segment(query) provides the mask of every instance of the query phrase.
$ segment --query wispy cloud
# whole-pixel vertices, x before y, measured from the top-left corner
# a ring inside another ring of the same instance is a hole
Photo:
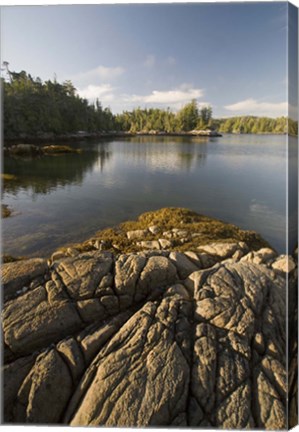
[[[165,61],[167,65],[168,65],[172,66],[176,64],[177,62],[175,58],[171,56],[167,57]]]
[[[77,74],[71,77],[72,81],[81,82],[79,83],[84,83],[96,82],[109,79],[110,80],[112,80],[124,74],[125,70],[122,66],[111,67],[100,65],[99,66],[90,70],[83,72]]]
[[[156,67],[165,65],[172,66],[176,65],[177,64],[177,60],[173,56],[169,56],[165,58],[162,60],[157,59],[155,55],[151,54],[148,54],[143,63],[143,66],[149,69]]]
[[[149,56],[148,54],[143,64],[145,67],[150,68],[154,67],[156,63],[156,57],[154,55],[150,54]]]
[[[115,87],[108,83],[101,84],[91,84],[79,86],[77,88],[78,94],[92,103],[98,98],[103,104],[111,104],[114,110],[116,108],[118,113],[124,109],[132,109],[138,105],[162,107],[167,106],[175,110],[180,109],[185,104],[189,102],[193,99],[197,100],[203,97],[204,93],[203,89],[197,88],[190,84],[182,84],[181,86],[168,90],[153,90],[151,93],[143,95],[137,94],[129,94],[121,92],[119,87]],[[198,106],[201,107],[209,104],[208,102],[198,101]]]
[[[266,102],[261,102],[252,98],[250,98],[233,104],[227,105],[224,108],[236,114],[249,115],[256,115],[274,117],[280,116],[287,115],[287,111],[288,107],[287,102],[272,103]]]
[[[115,98],[115,93],[114,95],[115,88],[113,87],[109,84],[103,84],[101,85],[89,85],[83,88],[78,88],[78,94],[82,97],[91,101],[98,99],[103,102],[109,102],[114,100]]]
[[[157,90],[153,90],[151,94],[145,95],[127,95],[125,99],[129,102],[155,104],[165,104],[170,105],[187,102],[193,99],[201,98],[204,94],[202,89],[195,88],[187,84],[183,84],[183,85],[177,88],[171,90],[161,91]]]

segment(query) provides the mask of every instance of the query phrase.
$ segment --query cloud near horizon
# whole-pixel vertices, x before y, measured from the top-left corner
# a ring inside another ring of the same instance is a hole
[[[113,87],[109,84],[103,84],[101,85],[89,85],[86,87],[82,88],[78,88],[78,93],[81,97],[93,102],[98,98],[100,102],[109,102],[114,100],[115,96],[114,94],[115,88]]]
[[[235,114],[242,115],[253,115],[273,117],[283,116],[287,115],[288,106],[287,102],[272,103],[264,102],[260,102],[252,98],[251,98],[232,104],[224,106],[225,109]]]
[[[204,90],[197,88],[193,88],[191,85],[184,84],[179,87],[171,90],[161,91],[157,90],[153,90],[150,94],[146,95],[127,95],[125,98],[127,102],[144,103],[160,104],[164,104],[171,105],[181,103],[188,102],[193,99],[201,98],[204,94]]]
[[[90,82],[94,82],[98,80],[108,80],[106,79],[112,80],[124,74],[125,70],[122,66],[111,67],[100,65],[99,66],[93,69],[83,72],[81,72],[71,77],[71,80],[79,82],[84,82],[88,83]]]
[[[114,87],[110,84],[106,83],[101,85],[90,84],[84,87],[78,87],[78,94],[82,97],[89,100],[90,102],[94,102],[97,98],[104,103],[115,102],[118,107],[117,112],[121,106],[123,110],[131,109],[139,105],[162,106],[168,106],[171,108],[176,110],[181,108],[183,104],[188,103],[193,99],[203,98],[204,92],[202,89],[196,88],[189,84],[185,84],[173,89],[164,91],[154,90],[149,94],[145,95],[119,93],[116,87]],[[198,106],[201,107],[210,103],[201,101],[202,102],[198,102]]]

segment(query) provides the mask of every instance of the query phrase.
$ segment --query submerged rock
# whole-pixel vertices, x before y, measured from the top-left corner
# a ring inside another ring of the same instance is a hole
[[[1,204],[1,210],[2,218],[6,218],[11,216],[12,212],[12,210],[7,206],[9,205]]]
[[[43,154],[47,154],[51,155],[52,154],[57,155],[57,154],[76,153],[80,153],[83,151],[80,149],[76,149],[72,147],[64,145],[47,145],[49,146],[45,146],[41,147],[41,151]]]
[[[42,152],[41,147],[31,144],[25,144],[21,143],[23,144],[18,144],[7,147],[7,152],[13,155],[20,156],[30,156],[42,154]]]
[[[16,156],[21,156],[26,157],[30,156],[50,155],[54,155],[70,153],[80,153],[83,151],[80,149],[76,149],[70,146],[64,145],[49,145],[43,146],[31,144],[25,144],[16,144],[5,148],[5,152],[11,155]]]
[[[51,262],[35,259],[5,264],[2,277],[4,297],[2,320],[4,348],[4,419],[5,423],[65,424],[76,426],[117,426],[121,427],[170,426],[236,429],[250,428],[283,429],[287,427],[286,326],[285,272],[289,271],[295,284],[296,262],[289,257],[279,257],[269,248],[259,248],[255,251],[241,240],[206,243],[195,249],[186,251],[162,250],[161,240],[143,240],[145,249],[132,253],[113,253],[96,249],[79,253],[78,247],[52,257]],[[186,235],[185,229],[171,229],[173,236]],[[156,241],[160,250],[146,249]]]

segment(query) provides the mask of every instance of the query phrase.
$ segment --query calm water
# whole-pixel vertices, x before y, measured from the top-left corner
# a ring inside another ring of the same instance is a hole
[[[237,136],[227,135],[220,138],[209,139],[145,137],[130,139],[77,143],[73,145],[83,149],[83,153],[28,159],[15,159],[6,157],[4,161],[4,172],[16,175],[18,179],[4,188],[2,195],[2,202],[12,207],[15,216],[3,220],[2,228],[3,252],[14,255],[48,255],[60,245],[85,240],[99,229],[117,224],[122,221],[136,218],[140,213],[168,206],[188,207],[198,212],[236,224],[243,228],[256,230],[282,253],[285,247],[286,136]]]

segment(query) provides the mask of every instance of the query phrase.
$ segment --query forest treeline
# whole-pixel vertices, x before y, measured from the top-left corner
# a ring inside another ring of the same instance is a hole
[[[286,117],[271,118],[267,117],[245,116],[239,116],[237,117],[232,117],[225,119],[215,119],[212,124],[217,128],[219,132],[226,133],[254,134],[263,133],[283,134],[288,133],[291,135],[298,135],[298,123]]]
[[[80,131],[93,132],[149,132],[153,131],[171,133],[190,131],[196,129],[212,129],[225,133],[286,133],[289,126],[289,134],[298,134],[298,123],[293,121],[288,122],[286,117],[272,118],[247,116],[224,119],[213,119],[211,106],[207,106],[199,108],[195,99],[175,113],[169,109],[149,108],[144,109],[138,108],[118,114],[113,114],[108,106],[104,108],[98,99],[93,105],[79,96],[71,81],[58,82],[49,80],[44,82],[39,78],[34,78],[23,70],[19,73],[8,71],[8,79],[1,78],[3,95],[3,119],[4,139],[26,136],[39,136],[46,133],[61,135]]]

